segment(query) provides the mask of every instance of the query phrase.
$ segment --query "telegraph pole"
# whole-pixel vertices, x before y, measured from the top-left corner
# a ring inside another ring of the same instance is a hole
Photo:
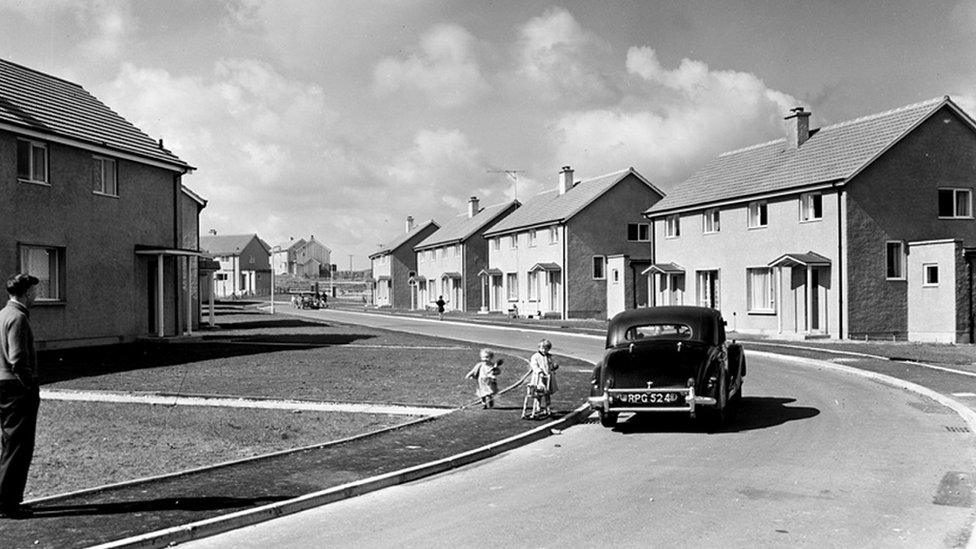
[[[517,200],[517,195],[518,173],[524,173],[524,170],[512,170],[498,169],[496,170],[487,170],[487,173],[502,173],[508,176],[514,183],[514,187],[513,198]]]

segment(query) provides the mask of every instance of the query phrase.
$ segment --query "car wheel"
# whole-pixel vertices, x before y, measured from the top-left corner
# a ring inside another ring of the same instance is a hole
[[[614,412],[600,412],[600,422],[603,427],[610,428],[614,427],[616,425],[618,417],[618,413]]]

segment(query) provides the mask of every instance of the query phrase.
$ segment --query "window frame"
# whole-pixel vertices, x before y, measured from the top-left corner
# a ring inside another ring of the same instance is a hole
[[[605,255],[593,255],[591,265],[591,274],[593,280],[606,280],[607,276],[607,261]],[[598,260],[600,265],[601,273],[598,277]]]
[[[823,220],[823,193],[818,191],[801,193],[799,203],[799,221],[802,223],[815,222]],[[820,214],[816,217],[815,199],[819,199],[819,204]]]
[[[885,242],[885,276],[886,280],[898,281],[902,281],[906,280],[906,276],[907,258],[905,242],[900,240],[889,240]],[[899,247],[899,255],[898,276],[891,276],[888,270],[889,264],[890,245],[895,244]]]
[[[505,277],[506,291],[507,302],[517,302],[519,299],[518,274],[517,272],[508,272]]]
[[[714,234],[720,232],[720,208],[711,208],[706,210],[702,214],[702,230],[703,234]]]
[[[18,182],[44,186],[51,186],[50,179],[50,150],[46,142],[23,138],[17,138],[17,157],[15,163]],[[35,148],[40,149],[44,151],[44,179],[37,179],[34,170],[34,152]],[[28,168],[28,178],[23,178],[20,174],[20,153],[19,148],[22,142],[28,146],[28,156],[27,160]]]
[[[627,224],[627,242],[649,242],[650,238],[649,223],[644,223],[636,222]],[[635,238],[631,238],[631,230],[633,227]]]
[[[559,227],[555,225],[549,227],[549,244],[559,244]]]
[[[938,287],[940,283],[939,263],[922,263],[922,287]],[[935,276],[935,280],[933,283],[930,279],[930,272],[934,272]]]
[[[528,247],[535,247],[537,238],[537,229],[530,229],[528,232]]]
[[[49,282],[48,287],[58,292],[55,297],[43,297],[39,295],[36,297],[35,304],[66,304],[66,248],[62,246],[55,246],[42,244],[19,242],[17,246],[18,258],[18,270],[23,273],[32,274],[40,278],[42,282],[54,278],[54,282]],[[29,262],[25,254],[30,250],[54,251],[55,255],[53,262],[49,264],[49,270],[53,263],[55,274],[44,279],[36,273],[32,273],[28,267]]]
[[[501,241],[501,237],[496,237],[492,239],[492,243],[493,251],[500,251]]]
[[[747,208],[747,229],[760,229],[767,228],[769,223],[768,208],[768,201],[764,200],[756,200],[748,203]]]
[[[118,162],[114,158],[98,155],[92,155],[92,159],[94,164],[98,164],[101,179],[100,182],[100,188],[93,188],[93,194],[115,198],[119,198]],[[107,164],[111,164],[114,184],[114,192],[109,192],[106,188],[106,179],[105,177]],[[93,178],[94,176],[94,165],[93,166]]]
[[[515,233],[509,236],[510,243],[508,244],[510,245],[509,249],[513,250],[518,249],[518,235],[519,234]]]
[[[665,217],[664,221],[665,229],[664,227],[665,238],[676,238],[680,237],[680,214],[673,214]]]
[[[537,302],[541,300],[540,297],[541,294],[539,282],[539,271],[527,271],[527,300],[530,302]]]
[[[942,215],[937,208],[938,219],[973,219],[973,194],[971,188],[961,187],[939,187],[938,190],[939,195],[943,192],[952,192],[952,215]],[[964,193],[967,197],[965,204],[966,204],[967,214],[961,215],[956,214],[960,203],[958,197],[960,193]]]
[[[764,266],[746,267],[746,277],[747,311],[749,314],[766,315],[773,315],[777,313],[777,306],[776,299],[777,295],[776,286],[776,278],[772,267]],[[756,307],[756,296],[754,290],[754,276],[759,275],[768,277],[768,286],[766,298],[764,306]]]

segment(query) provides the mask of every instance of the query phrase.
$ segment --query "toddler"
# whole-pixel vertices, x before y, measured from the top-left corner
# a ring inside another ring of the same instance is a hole
[[[478,380],[478,387],[475,394],[481,399],[483,405],[483,409],[493,408],[494,404],[494,395],[498,393],[497,377],[500,373],[500,367],[503,362],[501,359],[495,362],[493,351],[487,348],[480,351],[480,360],[465,377]]]

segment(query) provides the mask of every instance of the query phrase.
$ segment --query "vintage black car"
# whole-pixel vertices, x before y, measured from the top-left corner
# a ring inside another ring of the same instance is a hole
[[[714,426],[722,425],[741,398],[743,379],[746,373],[746,364],[742,346],[734,342],[726,342],[725,322],[718,311],[710,308],[685,306],[667,306],[635,309],[618,314],[609,321],[604,357],[594,369],[589,403],[599,413],[602,426],[614,427],[620,412],[651,413],[667,412],[688,414],[707,421]]]

